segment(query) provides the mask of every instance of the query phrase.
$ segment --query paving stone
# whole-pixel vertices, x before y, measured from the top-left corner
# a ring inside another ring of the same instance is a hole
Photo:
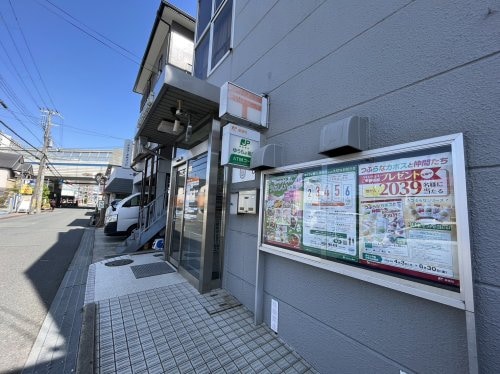
[[[180,373],[185,374],[194,372],[194,371],[193,367],[189,361],[187,361],[182,364],[178,366],[178,371],[179,369]]]
[[[215,358],[214,358],[211,360],[206,362],[207,367],[208,366],[211,371],[214,371],[221,367],[221,365],[219,361]]]
[[[183,352],[177,355],[174,355],[174,358],[176,362],[178,365],[179,366],[185,362],[189,361],[189,357]]]
[[[225,374],[227,373],[225,369],[221,368],[218,369],[214,371],[210,371],[210,374]]]
[[[162,360],[160,356],[162,367],[163,365],[164,370],[168,373],[172,370],[177,367],[177,364],[174,358],[172,357],[166,360]]]
[[[302,373],[309,369],[308,368],[303,362],[299,361],[294,364],[293,365],[292,367],[296,370],[301,373]]]
[[[235,360],[234,359],[234,363],[240,370],[248,366],[248,362],[242,357],[240,357]]]
[[[224,367],[225,372],[228,374],[235,374],[239,372],[240,370],[234,363],[230,362],[229,364]]]
[[[118,371],[130,369],[134,372],[147,370],[153,373],[259,373],[271,372],[296,373],[309,371],[310,367],[300,357],[281,342],[271,330],[264,326],[253,326],[253,315],[240,305],[236,310],[227,310],[211,315],[207,313],[198,300],[200,296],[193,292],[188,285],[182,284],[146,292],[148,297],[139,297],[137,304],[133,297],[129,298],[127,308],[115,302],[110,303],[109,315],[98,325],[99,347],[105,347],[107,343],[113,348],[118,349],[116,365]],[[107,361],[107,351],[103,348],[100,353],[104,358],[99,361],[111,367],[111,363]],[[130,351],[130,358],[118,353]],[[137,313],[133,308],[142,308]]]
[[[148,374],[164,374],[164,370],[161,364],[161,363],[156,364],[158,365],[150,366],[148,365],[147,371],[148,369]]]
[[[130,359],[129,361],[127,357],[126,361],[125,359],[121,360],[117,360],[115,363],[116,369],[119,374],[123,369],[131,368],[131,366]]]

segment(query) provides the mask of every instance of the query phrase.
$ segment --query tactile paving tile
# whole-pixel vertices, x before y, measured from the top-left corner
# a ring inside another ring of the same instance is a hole
[[[175,272],[175,271],[171,266],[164,262],[157,262],[153,263],[132,266],[130,267],[133,272],[136,279],[143,278]]]

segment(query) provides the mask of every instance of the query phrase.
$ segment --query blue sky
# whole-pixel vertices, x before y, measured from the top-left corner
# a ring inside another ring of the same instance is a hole
[[[161,0],[0,0],[0,99],[8,106],[7,110],[0,106],[0,119],[24,139],[36,147],[41,147],[43,138],[40,108],[46,107],[57,110],[63,118],[53,117],[52,137],[56,148],[87,148],[98,149],[123,147],[124,139],[133,139],[139,112],[140,95],[132,92],[135,80]],[[197,0],[170,0],[171,4],[196,17]],[[68,20],[109,45],[105,45],[63,19]],[[16,135],[0,124],[0,131],[19,139]]]

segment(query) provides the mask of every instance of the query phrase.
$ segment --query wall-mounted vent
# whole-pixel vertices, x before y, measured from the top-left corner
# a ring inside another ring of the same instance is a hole
[[[352,116],[326,125],[322,128],[320,140],[320,148],[319,153],[332,157],[362,151],[368,149],[368,126],[369,122],[367,117]]]
[[[259,170],[279,167],[282,166],[282,146],[275,144],[269,144],[258,149],[253,152],[250,165],[250,169],[255,169]]]

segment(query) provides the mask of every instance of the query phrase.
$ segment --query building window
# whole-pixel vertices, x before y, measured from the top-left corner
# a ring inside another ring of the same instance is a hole
[[[201,79],[206,79],[207,75],[208,68],[209,42],[209,37],[207,34],[198,44],[195,51],[195,76]]]
[[[231,48],[232,36],[232,26],[233,0],[199,0],[197,32],[195,51],[195,67],[194,75],[201,79],[205,79],[208,75],[227,54]]]

